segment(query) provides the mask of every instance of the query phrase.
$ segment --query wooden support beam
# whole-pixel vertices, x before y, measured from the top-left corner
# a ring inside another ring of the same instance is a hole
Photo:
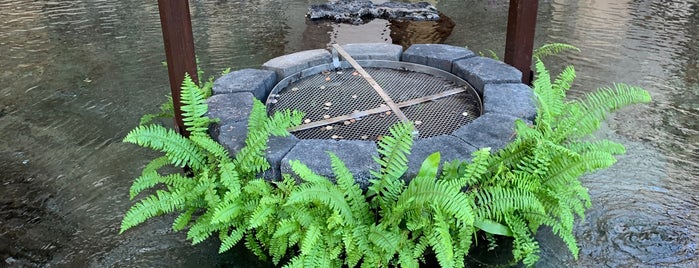
[[[504,61],[518,69],[522,72],[522,82],[526,84],[531,84],[533,73],[531,69],[532,56],[537,14],[538,4],[538,0],[510,0]]]
[[[181,88],[185,73],[189,74],[193,81],[198,84],[197,72],[190,13],[188,0],[158,0],[158,3],[166,57],[170,86],[173,100],[175,115],[175,127],[178,132],[185,136],[189,135],[184,126],[182,119],[182,113],[180,105]]]

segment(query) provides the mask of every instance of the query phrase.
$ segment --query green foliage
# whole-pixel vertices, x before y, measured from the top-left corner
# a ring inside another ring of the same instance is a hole
[[[270,167],[263,154],[269,137],[289,135],[286,129],[301,122],[302,114],[286,110],[267,117],[263,104],[255,100],[248,123],[247,145],[231,158],[226,150],[207,135],[206,130],[211,120],[205,117],[207,94],[187,77],[184,81],[182,99],[185,125],[192,134],[187,139],[158,125],[138,126],[123,140],[165,153],[148,164],[130,189],[131,198],[146,194],[126,214],[122,223],[121,233],[155,216],[170,213],[180,213],[173,224],[173,230],[187,230],[187,238],[196,244],[217,233],[221,244],[219,251],[225,252],[241,241],[255,254],[276,264],[287,260],[285,267],[382,267],[391,266],[418,267],[428,252],[433,252],[441,267],[462,267],[477,233],[484,234],[494,248],[495,235],[512,237],[514,261],[530,266],[538,261],[539,245],[533,236],[541,225],[548,226],[561,238],[576,258],[579,251],[572,231],[576,216],[584,219],[584,212],[591,204],[587,190],[578,179],[584,174],[611,166],[616,160],[614,156],[625,152],[623,145],[607,140],[596,140],[593,134],[607,114],[627,105],[651,101],[648,93],[640,88],[619,84],[590,93],[578,100],[566,100],[566,93],[576,76],[573,66],[567,67],[552,80],[540,57],[570,47],[564,46],[544,46],[536,56],[537,78],[533,84],[537,103],[537,117],[533,126],[521,121],[515,122],[517,138],[500,151],[493,153],[487,147],[474,152],[471,160],[442,163],[438,152],[426,157],[415,178],[403,178],[407,168],[407,157],[413,145],[414,127],[411,123],[398,123],[378,143],[379,157],[374,158],[381,168],[370,172],[372,176],[368,190],[364,193],[342,160],[328,151],[335,180],[317,174],[299,161],[290,161],[293,174],[284,174],[281,181],[267,181],[259,178],[259,174]],[[168,165],[191,168],[191,177],[180,174],[161,174],[159,170]]]
[[[142,116],[139,122],[139,125],[145,125],[150,123],[157,119],[162,118],[174,118],[175,113],[173,101],[172,96],[167,96],[167,100],[161,104],[160,108],[160,112],[155,114],[146,114]],[[204,71],[200,67],[199,61],[197,57],[196,61],[197,65],[197,73],[199,80],[198,88],[201,94],[203,94],[205,99],[212,95],[212,91],[214,80],[214,76],[209,76],[207,80],[203,83]],[[230,67],[221,72],[221,76],[230,73]],[[162,62],[163,66],[167,67],[167,62]],[[183,81],[183,86],[189,86],[184,83]]]
[[[533,57],[536,58],[541,58],[545,56],[554,55],[564,51],[571,51],[569,50],[580,52],[580,49],[574,46],[568,44],[562,43],[552,43],[550,44],[546,44],[538,48],[533,51]]]

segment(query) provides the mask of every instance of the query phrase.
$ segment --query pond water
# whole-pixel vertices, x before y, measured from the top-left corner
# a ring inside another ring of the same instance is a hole
[[[162,66],[164,55],[156,1],[112,0],[73,0],[67,1],[5,0],[0,3],[0,184],[0,266],[91,267],[207,266],[265,266],[241,250],[218,256],[215,240],[191,247],[182,234],[168,231],[172,218],[163,217],[118,236],[118,225],[129,205],[128,186],[154,153],[119,142],[136,125],[141,114],[155,111],[169,90],[166,70]],[[628,152],[613,168],[584,177],[584,184],[589,188],[593,204],[584,222],[577,225],[576,234],[582,252],[575,262],[560,241],[544,229],[538,235],[543,251],[539,267],[577,267],[699,267],[699,175],[699,0],[644,1],[540,0],[536,45],[561,41],[581,47],[583,53],[566,53],[548,60],[554,70],[573,63],[579,74],[571,93],[574,97],[596,88],[620,81],[641,86],[652,92],[652,104],[626,108],[610,118],[599,134],[627,145]],[[490,48],[502,57],[504,49],[508,0],[454,1],[430,1],[453,21],[436,24],[404,24],[378,20],[359,26],[307,22],[304,17],[309,4],[324,1],[226,1],[190,1],[197,53],[205,71],[212,74],[229,67],[236,69],[256,67],[271,58],[291,52],[324,47],[331,42],[392,42],[405,45],[415,42],[441,42],[487,53]],[[483,253],[486,266],[503,253],[495,252]]]

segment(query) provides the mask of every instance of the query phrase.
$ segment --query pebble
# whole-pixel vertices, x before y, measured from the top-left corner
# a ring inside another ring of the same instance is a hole
[[[337,74],[340,75],[344,73],[342,71],[338,71]]]
[[[415,121],[414,122],[415,125],[419,125],[422,124],[422,121],[417,120]]]
[[[331,130],[334,128],[331,126],[326,126],[325,129],[327,130]]]
[[[356,99],[358,98],[358,95],[355,94],[351,96],[351,98]]]
[[[353,76],[355,76],[359,74],[359,73],[355,71],[355,72],[352,73]]]
[[[468,112],[463,112],[462,115],[464,116],[468,116]]]
[[[365,140],[369,138],[368,137],[367,135],[363,135],[362,134],[361,139]]]
[[[299,90],[299,88],[298,87],[294,87],[290,90],[293,91],[294,91],[294,92]]]
[[[342,122],[346,125],[348,125],[352,123],[353,122],[347,121]]]
[[[329,115],[323,115],[323,118],[326,119],[328,119],[332,117]]]
[[[305,118],[304,123],[310,123],[311,121],[311,119],[306,119]]]
[[[320,86],[320,89],[325,89],[327,87],[323,86]]]
[[[386,111],[385,114],[387,115],[389,115],[393,112],[390,111]]]
[[[326,106],[332,106],[332,102],[327,102],[323,104]]]
[[[326,77],[325,80],[325,81],[329,81],[332,79],[330,77]]]
[[[337,139],[340,137],[337,135],[332,135],[331,138],[333,139]]]

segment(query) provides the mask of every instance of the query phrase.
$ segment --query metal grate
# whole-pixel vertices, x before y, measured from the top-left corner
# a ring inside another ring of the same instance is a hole
[[[291,131],[295,136],[302,139],[329,139],[376,140],[387,134],[390,127],[400,121],[384,103],[382,99],[363,77],[350,67],[331,70],[321,66],[302,72],[304,76],[294,76],[284,79],[271,92],[267,102],[268,112],[289,109],[295,109],[305,112],[304,123]],[[481,102],[479,97],[470,85],[461,79],[447,72],[425,66],[401,62],[375,61],[362,61],[362,66],[385,91],[407,117],[415,124],[421,138],[436,136],[450,133],[481,115]]]

